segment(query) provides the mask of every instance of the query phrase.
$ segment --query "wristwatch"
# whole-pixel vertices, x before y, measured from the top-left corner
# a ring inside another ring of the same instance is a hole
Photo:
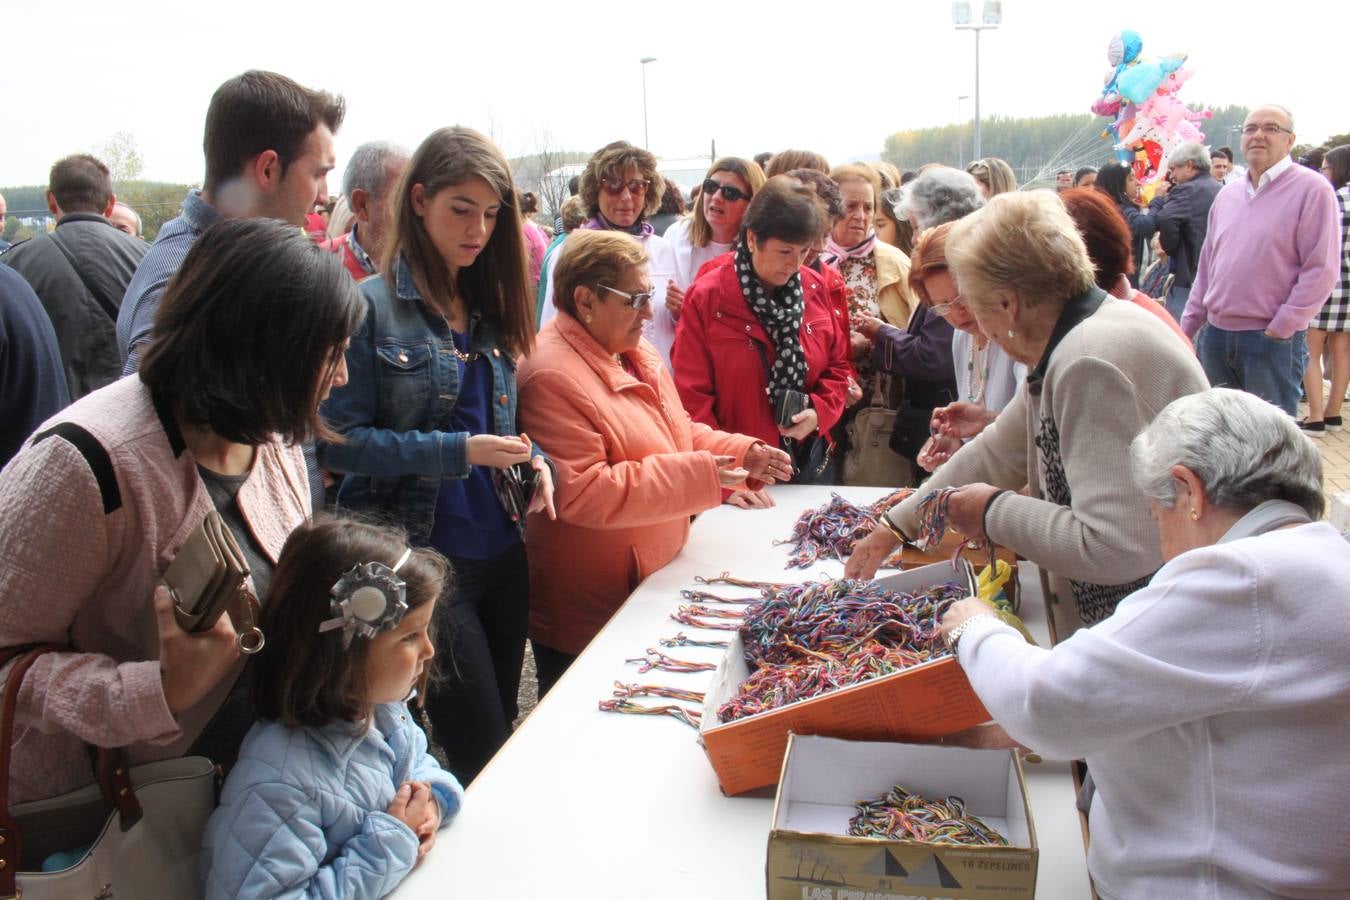
[[[965,620],[945,635],[945,642],[952,655],[956,654],[959,641],[969,627],[974,623],[982,619],[999,619],[995,615],[988,613],[978,613]]]

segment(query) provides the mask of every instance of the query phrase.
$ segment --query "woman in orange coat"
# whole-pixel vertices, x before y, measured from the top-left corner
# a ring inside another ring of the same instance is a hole
[[[526,532],[532,583],[529,633],[543,695],[644,578],[670,561],[687,541],[691,516],[721,504],[723,488],[789,481],[792,463],[785,452],[749,436],[724,433],[691,421],[657,350],[641,336],[644,323],[650,319],[652,289],[644,248],[631,237],[616,231],[578,231],[568,239],[554,273],[556,317],[544,327],[531,354],[520,364],[518,421],[532,439],[547,447],[557,471],[557,521],[532,514]]]

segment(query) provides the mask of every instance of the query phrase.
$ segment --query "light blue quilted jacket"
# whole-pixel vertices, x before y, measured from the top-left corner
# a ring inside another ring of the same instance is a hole
[[[362,735],[356,725],[337,722],[321,728],[291,728],[276,722],[257,722],[245,738],[238,761],[226,780],[219,807],[211,815],[204,838],[203,859],[206,897],[214,898],[380,898],[391,892],[413,868],[419,843],[411,829],[385,812],[403,781],[423,781],[432,784],[445,826],[459,809],[464,789],[426,753],[426,740],[403,702],[377,705],[372,727]]]

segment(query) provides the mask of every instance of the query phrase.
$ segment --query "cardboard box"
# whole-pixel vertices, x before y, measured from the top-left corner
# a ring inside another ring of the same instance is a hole
[[[766,871],[768,900],[901,900],[905,898],[1034,898],[1039,853],[1020,762],[1015,752],[887,743],[870,743],[793,735],[784,760],[768,844]],[[961,796],[970,812],[998,830],[1012,845],[1005,847],[976,847],[852,837],[846,834],[857,801],[883,796],[896,784],[930,799]]]
[[[869,740],[921,740],[939,737],[986,722],[990,718],[954,657],[947,656],[813,698],[724,724],[717,717],[717,709],[734,696],[749,672],[740,635],[734,635],[705,696],[700,738],[724,793],[734,795],[775,783],[779,777],[789,733]],[[878,578],[878,582],[895,591],[912,592],[949,581],[967,584],[974,593],[974,573],[963,559],[955,570],[949,561]]]

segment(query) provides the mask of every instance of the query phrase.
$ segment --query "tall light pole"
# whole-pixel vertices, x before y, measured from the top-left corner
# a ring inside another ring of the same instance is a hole
[[[962,101],[968,100],[970,95],[959,95],[957,98],[957,104],[958,120],[957,124],[958,136],[958,147],[959,167],[965,169],[964,158],[964,123],[962,115]]]
[[[647,64],[656,61],[656,57],[643,57],[640,61],[642,69],[643,103],[644,127],[644,149],[649,149],[648,121],[647,108],[647,97],[645,72]]]
[[[972,30],[975,35],[975,73],[973,159],[982,158],[980,114],[979,43],[980,31],[987,29],[997,29],[1001,23],[1001,2],[997,0],[984,0],[981,23],[972,22],[971,2],[952,2],[952,17],[954,25],[958,30]]]

